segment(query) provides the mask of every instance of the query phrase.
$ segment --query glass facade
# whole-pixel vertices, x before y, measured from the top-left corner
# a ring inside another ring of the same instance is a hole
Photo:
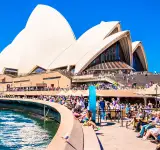
[[[88,67],[89,67],[102,63],[116,61],[121,61],[126,62],[125,59],[123,51],[119,42],[115,43],[115,44],[108,48],[94,60],[92,62]]]
[[[6,74],[16,76],[18,75],[18,69],[9,68],[5,68],[4,70],[4,74]]]
[[[139,57],[136,51],[135,53],[134,51],[133,56],[133,68],[137,71],[144,71],[144,69]]]
[[[46,71],[47,70],[40,68],[35,69],[32,73],[34,74],[35,72],[35,74],[40,73],[42,73]]]

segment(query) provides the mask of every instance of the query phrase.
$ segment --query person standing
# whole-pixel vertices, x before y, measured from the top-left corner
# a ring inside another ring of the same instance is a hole
[[[107,104],[107,108],[106,108],[107,110],[106,121],[109,117],[110,121],[112,121],[111,112],[111,107],[109,101]]]
[[[101,98],[100,101],[99,106],[101,113],[101,119],[104,120],[105,120],[105,103],[104,98]]]
[[[130,105],[128,103],[126,106],[126,114],[127,118],[130,118]]]
[[[117,105],[116,104],[116,102],[114,98],[111,99],[112,101],[113,106]]]
[[[87,109],[88,105],[88,99],[83,99],[85,100],[84,105],[85,103],[85,109]]]

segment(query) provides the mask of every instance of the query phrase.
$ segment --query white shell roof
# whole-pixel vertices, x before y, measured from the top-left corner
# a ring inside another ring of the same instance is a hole
[[[85,69],[85,67],[86,67],[100,54],[109,47],[119,40],[127,34],[128,34],[128,31],[122,31],[117,33],[116,33],[110,36],[105,39],[100,43],[99,44],[98,46],[91,50],[87,52],[83,58],[81,59],[80,60],[76,65],[75,69],[75,73],[77,73]]]
[[[23,53],[23,51],[19,49],[16,49],[14,44],[12,44],[13,42],[7,46],[0,54],[0,71],[1,73],[4,68],[5,67],[9,68],[13,68],[18,69],[18,65],[21,53]],[[21,42],[22,39],[20,38],[20,34],[23,34],[24,30],[23,30],[16,36],[15,41],[16,39],[19,40],[19,44],[20,42],[19,46],[22,46],[23,44]]]
[[[75,44],[74,44],[65,51],[54,61],[52,63],[49,67],[51,69],[60,67],[68,65],[74,65],[89,51],[94,49],[97,45],[101,43],[101,41],[105,38],[116,28],[118,28],[118,31],[120,31],[120,24],[118,21],[115,21],[111,22],[102,22],[99,24],[95,26],[88,30],[82,35],[80,37],[76,42]]]
[[[101,53],[107,48],[125,36],[127,37],[128,31],[121,31],[120,22],[116,21],[110,22],[102,22],[88,30],[76,41],[74,34],[70,26],[64,17],[56,10],[51,7],[43,5],[38,5],[34,10],[30,16],[27,23],[25,28],[16,36],[12,43],[5,48],[0,54],[0,71],[2,71],[4,67],[18,69],[20,73],[28,73],[33,67],[38,66],[47,69],[52,69],[69,65],[75,65],[75,73],[82,71],[93,59]],[[131,47],[131,42],[129,39],[128,44],[130,46],[129,50],[133,49],[132,50],[132,54],[136,50],[139,45],[142,49],[137,51],[139,53],[143,53],[144,59],[142,59],[144,66],[146,63],[146,68],[148,67],[144,50],[141,42],[139,41],[133,42]],[[116,32],[115,29],[119,29]],[[130,50],[129,55],[131,54]]]
[[[136,50],[138,54],[142,64],[145,70],[148,70],[148,65],[146,55],[141,41],[134,41],[136,42],[132,42],[132,52],[133,54]],[[140,47],[140,49],[137,48]]]
[[[74,35],[70,26],[64,17],[56,10],[48,6],[42,5],[38,5],[34,10],[29,18],[25,28],[19,33],[12,43],[1,52],[0,57],[0,66],[1,70],[5,67],[13,68],[18,69],[20,73],[28,73],[34,66],[38,65],[44,68],[47,68],[53,60],[61,54],[64,50],[70,46],[76,41]]]
[[[141,44],[141,41],[134,41],[136,42],[132,42],[132,52],[134,52],[139,44]]]

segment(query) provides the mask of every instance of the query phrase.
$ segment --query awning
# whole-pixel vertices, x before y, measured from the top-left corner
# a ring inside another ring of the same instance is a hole
[[[124,62],[119,61],[116,61],[112,62],[108,62],[102,63],[92,66],[86,70],[134,70],[134,69]]]

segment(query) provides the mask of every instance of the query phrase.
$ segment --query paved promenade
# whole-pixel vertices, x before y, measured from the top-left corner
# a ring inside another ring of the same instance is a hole
[[[130,129],[126,129],[125,127],[120,127],[120,124],[111,125],[107,126],[104,125],[107,123],[102,123],[102,125],[101,130],[96,132],[99,139],[102,144],[103,149],[106,150],[155,150],[156,146],[157,145],[153,144],[149,141],[144,141],[141,139],[137,139],[136,137],[137,133]]]

